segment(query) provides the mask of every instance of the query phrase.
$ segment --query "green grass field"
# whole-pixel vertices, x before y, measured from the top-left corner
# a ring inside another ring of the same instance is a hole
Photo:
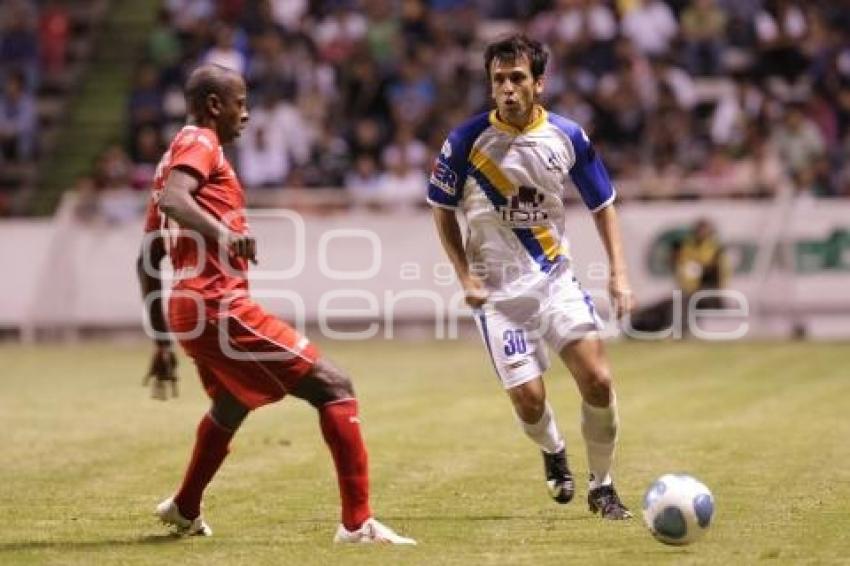
[[[355,376],[371,461],[374,507],[379,518],[421,541],[417,548],[335,547],[330,541],[337,522],[337,499],[330,458],[322,442],[313,410],[294,399],[251,415],[233,444],[233,452],[207,494],[205,514],[216,533],[211,539],[172,540],[152,517],[153,506],[178,485],[205,399],[189,362],[181,360],[182,397],[165,403],[152,401],[140,384],[149,351],[147,346],[92,344],[30,348],[2,345],[0,383],[0,563],[77,564],[592,564],[850,564],[850,349],[846,344],[756,343],[713,345],[696,343],[620,344],[610,346],[618,385],[622,426],[616,478],[625,502],[639,511],[643,491],[654,477],[668,471],[690,471],[713,489],[718,506],[714,525],[703,541],[681,549],[655,543],[639,519],[624,523],[606,523],[587,513],[584,482],[573,504],[558,507],[546,496],[539,455],[518,428],[478,342],[325,344],[325,351]],[[557,366],[548,376],[549,393],[568,441],[573,470],[585,470],[575,389],[564,370]]]

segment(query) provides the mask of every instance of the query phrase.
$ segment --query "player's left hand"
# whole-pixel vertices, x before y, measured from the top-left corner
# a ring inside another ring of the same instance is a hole
[[[153,355],[149,369],[143,381],[144,386],[151,385],[151,398],[166,401],[169,397],[169,389],[172,397],[177,397],[179,393],[178,384],[178,377],[176,373],[177,363],[177,359],[172,349],[171,345],[157,345]]]
[[[609,282],[609,292],[615,311],[618,320],[622,318],[633,311],[636,306],[635,298],[628,281],[625,276],[620,276],[612,275]]]

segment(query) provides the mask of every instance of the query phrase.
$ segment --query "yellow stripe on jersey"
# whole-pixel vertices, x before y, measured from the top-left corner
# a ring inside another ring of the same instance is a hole
[[[503,196],[508,197],[517,193],[517,190],[512,183],[493,160],[484,153],[477,149],[473,149],[470,155],[470,163],[476,169],[481,171],[487,179]]]
[[[533,235],[540,245],[547,259],[554,260],[560,255],[566,255],[566,248],[558,242],[549,228],[542,226],[533,226],[532,231]]]

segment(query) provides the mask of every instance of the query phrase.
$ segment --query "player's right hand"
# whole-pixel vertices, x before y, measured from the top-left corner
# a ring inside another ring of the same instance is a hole
[[[475,275],[471,274],[462,280],[462,284],[465,294],[466,304],[474,310],[482,307],[489,297],[489,292],[481,279]]]
[[[224,245],[230,252],[233,256],[245,259],[256,265],[257,261],[256,256],[257,246],[255,236],[248,234],[242,234],[230,231],[225,237]]]
[[[167,400],[169,397],[169,388],[172,397],[177,397],[179,392],[178,387],[178,377],[176,373],[177,363],[177,359],[172,349],[171,345],[159,344],[156,348],[153,354],[149,369],[143,381],[143,386],[151,385],[151,397],[158,400]]]

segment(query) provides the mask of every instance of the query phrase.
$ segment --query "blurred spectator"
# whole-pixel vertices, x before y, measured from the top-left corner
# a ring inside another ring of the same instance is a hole
[[[639,332],[660,332],[670,329],[674,321],[674,311],[688,313],[690,309],[724,309],[724,300],[715,294],[710,294],[693,303],[695,293],[699,291],[715,291],[724,289],[727,285],[731,270],[723,246],[718,238],[713,224],[708,219],[699,219],[687,233],[669,245],[669,264],[675,280],[676,288],[680,293],[640,309],[631,316],[631,328]],[[636,337],[627,333],[628,337]]]
[[[214,13],[214,6],[212,0],[165,0],[165,5],[177,29],[181,32],[189,34],[201,23],[212,20]]]
[[[598,118],[596,131],[599,138],[619,144],[637,144],[643,135],[646,122],[646,118],[637,89],[626,69],[622,69],[619,73],[605,76],[600,80],[596,93],[596,100],[602,111],[598,114]]]
[[[70,190],[76,194],[76,199],[75,214],[78,220],[87,223],[91,223],[97,220],[99,212],[99,204],[97,191],[93,178],[84,176],[77,179]]]
[[[294,30],[298,28],[302,19],[306,14],[309,6],[308,0],[264,0],[260,3],[269,5],[271,13],[275,22],[286,30]]]
[[[128,113],[132,131],[126,147],[141,165],[133,176],[135,185],[147,169],[142,154],[174,133],[186,113],[179,85],[185,72],[200,61],[211,60],[244,71],[250,88],[253,116],[234,165],[243,170],[247,186],[349,186],[351,195],[385,195],[379,180],[413,186],[415,174],[426,168],[449,129],[469,115],[490,108],[490,96],[481,62],[481,50],[489,40],[517,27],[548,44],[550,61],[544,97],[551,109],[578,121],[590,132],[610,169],[624,188],[623,198],[695,198],[701,196],[768,195],[787,180],[783,165],[789,165],[792,180],[816,194],[846,194],[850,185],[850,9],[836,2],[784,0],[408,0],[164,0],[159,22],[151,36]],[[815,127],[793,130],[783,108],[792,100],[803,100],[804,119]],[[785,156],[805,156],[802,171]],[[159,129],[157,141],[146,125]],[[153,67],[157,76],[152,80],[146,67]]]
[[[808,27],[804,12],[794,0],[766,0],[763,9],[756,15],[755,24],[759,45],[760,54],[759,67],[764,77],[781,77],[791,84],[803,72],[807,64],[807,59],[801,50],[800,46],[808,31]]]
[[[376,161],[379,159],[381,150],[384,144],[384,135],[380,124],[377,120],[370,118],[362,118],[356,122],[350,144],[352,151],[355,155],[368,155]]]
[[[306,164],[305,180],[310,186],[333,188],[341,188],[345,183],[345,177],[349,170],[351,152],[345,139],[337,133],[332,123],[326,121],[320,131],[313,148],[313,152]]]
[[[405,44],[414,47],[430,42],[432,38],[431,29],[428,18],[428,10],[425,0],[402,0],[400,12],[400,30]]]
[[[614,51],[613,46],[619,30],[618,22],[612,10],[600,0],[557,0],[553,11],[541,11],[531,23],[530,30],[533,35],[549,42],[562,42],[567,45],[571,54],[581,53],[583,58],[583,66],[592,69],[598,74],[610,71],[614,66]]]
[[[386,169],[390,169],[402,160],[405,166],[415,171],[424,172],[429,169],[430,154],[426,145],[415,137],[413,129],[408,124],[400,124],[397,128],[392,140],[382,152],[382,163]]]
[[[281,187],[294,165],[303,165],[311,154],[310,140],[304,137],[305,128],[300,113],[293,105],[279,99],[270,91],[265,91],[261,103],[252,109],[251,117],[239,143],[240,176],[247,187]]]
[[[214,33],[215,39],[215,43],[206,53],[203,58],[204,62],[216,64],[226,68],[231,69],[241,74],[245,73],[247,65],[246,55],[237,47],[237,30],[228,25],[219,25]]]
[[[400,29],[399,21],[395,16],[391,0],[364,0],[363,4],[368,20],[365,37],[370,54],[381,67],[388,68],[394,57],[399,51]]]
[[[724,46],[724,35],[727,19],[725,13],[716,5],[715,0],[695,0],[692,4],[685,9],[682,15],[682,30],[685,47],[685,55],[688,69],[692,74],[700,76],[716,76],[721,71],[722,53]]]
[[[272,31],[257,37],[254,43],[255,47],[254,56],[247,65],[246,78],[248,84],[253,91],[261,95],[267,92],[274,92],[283,97],[294,98],[297,93],[297,78],[292,60],[280,34]]]
[[[382,199],[383,185],[382,179],[375,159],[370,154],[362,154],[357,156],[354,162],[354,169],[345,177],[345,187],[354,202],[371,207],[379,207]]]
[[[22,72],[13,73],[7,75],[4,81],[2,96],[0,100],[0,161],[30,161],[35,155],[37,120],[34,97],[26,91]]]
[[[662,91],[669,94],[677,107],[684,110],[690,111],[697,105],[697,90],[694,78],[682,68],[675,65],[671,62],[670,58],[665,56],[652,59],[652,70],[658,91],[654,93],[654,101],[653,108],[657,108],[661,103]]]
[[[749,80],[739,77],[721,97],[716,105],[711,118],[710,134],[713,142],[719,145],[740,144],[743,140],[749,125],[759,119],[764,109],[765,97],[759,88]]]
[[[575,90],[567,89],[561,94],[559,98],[552,103],[551,107],[554,112],[569,117],[578,123],[580,123],[591,139],[596,139],[595,112],[593,106]]]
[[[125,189],[130,187],[130,183],[133,167],[132,161],[121,146],[114,145],[107,148],[98,158],[95,164],[94,174],[93,179],[95,188],[99,191],[108,190]]]
[[[35,88],[38,78],[38,40],[35,11],[33,3],[20,0],[10,0],[7,5],[4,1],[0,26],[0,81],[10,71],[22,72],[25,78],[25,88],[29,90]]]
[[[398,77],[390,83],[387,93],[391,106],[392,115],[397,123],[405,123],[417,128],[423,124],[429,119],[436,100],[436,88],[432,78],[426,71],[425,65],[416,57],[411,57],[402,63],[400,67]]]
[[[700,219],[694,225],[690,233],[682,241],[673,255],[677,287],[682,290],[686,305],[697,291],[725,289],[730,273],[730,269],[724,249],[717,236],[715,226],[706,219]],[[706,297],[693,306],[708,309],[722,308],[724,302],[718,297]]]
[[[740,145],[741,152],[734,164],[731,189],[735,194],[760,197],[769,196],[779,192],[781,188],[789,186],[788,177],[778,152],[772,141],[764,135],[757,126],[751,125],[746,137]]]
[[[164,119],[163,96],[158,84],[159,78],[157,70],[153,65],[146,64],[139,67],[136,72],[135,83],[128,99],[128,104],[130,124],[133,130],[149,125],[160,127]]]
[[[821,173],[825,156],[825,145],[823,137],[815,124],[805,116],[803,104],[795,103],[788,106],[783,122],[773,131],[773,142],[776,146],[782,161],[785,165],[789,176],[794,179],[801,189],[811,189]]]
[[[372,60],[365,57],[360,57],[352,61],[343,71],[342,80],[341,106],[354,116],[375,117],[385,116],[389,113],[386,90],[386,81],[380,76],[378,68]]]
[[[668,149],[656,153],[650,162],[642,166],[636,175],[640,188],[640,196],[651,199],[671,199],[680,197],[685,176],[685,168],[679,163],[673,150]]]
[[[634,0],[632,8],[627,10],[622,19],[622,31],[624,36],[632,41],[643,53],[653,56],[659,56],[667,53],[679,32],[678,23],[670,7],[661,0]]]
[[[174,28],[171,15],[167,9],[161,8],[158,13],[157,22],[148,39],[147,46],[147,56],[150,62],[163,76],[164,82],[180,82],[175,74],[181,58],[182,50],[180,39]]]
[[[384,208],[397,209],[411,208],[423,205],[422,188],[427,182],[427,176],[421,167],[413,167],[409,159],[410,155],[407,150],[398,146],[390,146],[385,153],[386,170],[380,181],[380,191],[377,199]]]
[[[132,156],[134,165],[130,177],[131,187],[138,190],[149,190],[152,185],[157,166],[165,148],[158,129],[150,125],[141,128],[136,131]]]
[[[353,55],[356,46],[366,35],[368,27],[367,19],[361,14],[339,5],[316,26],[314,37],[320,53],[324,59],[333,63],[341,63]]]
[[[39,21],[39,44],[42,68],[48,76],[53,77],[62,73],[65,67],[67,56],[67,50],[71,24],[68,11],[66,6],[54,0],[48,0],[41,10]]]

